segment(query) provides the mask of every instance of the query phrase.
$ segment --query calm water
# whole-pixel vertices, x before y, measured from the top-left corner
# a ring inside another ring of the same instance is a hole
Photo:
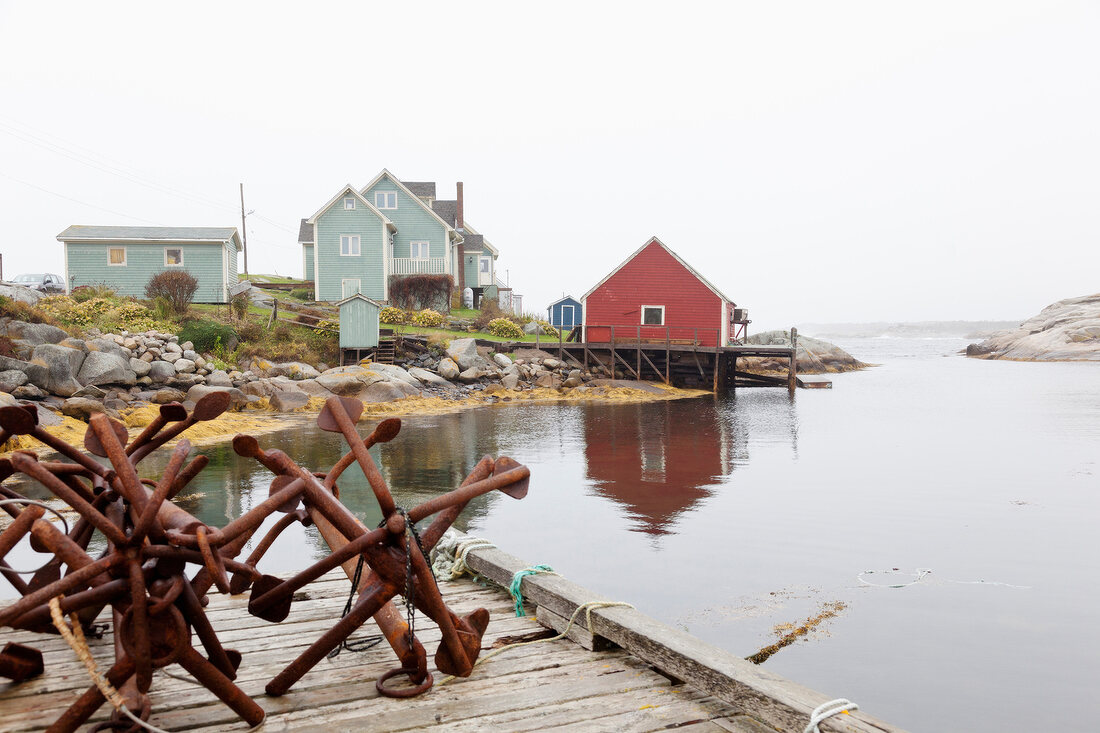
[[[398,439],[373,451],[405,507],[456,485],[482,454],[509,455],[533,468],[530,494],[520,502],[499,494],[474,502],[459,525],[532,563],[547,563],[569,578],[742,656],[775,642],[775,625],[802,621],[830,602],[843,601],[847,608],[810,637],[778,652],[765,666],[830,696],[849,697],[874,715],[917,731],[1091,730],[1100,671],[1098,557],[1092,530],[1100,503],[1100,365],[981,362],[956,356],[965,341],[867,339],[842,342],[856,357],[882,365],[861,373],[833,376],[833,391],[741,390],[735,397],[639,405],[501,406],[441,416],[408,418]],[[209,523],[221,524],[265,496],[269,476],[257,464],[236,459],[227,445],[202,448],[214,458],[188,508]],[[281,447],[306,465],[328,467],[344,450],[339,439],[305,426],[260,438],[264,447]],[[311,529],[285,535],[265,560],[269,573],[298,569],[321,555],[321,543]],[[341,482],[343,500],[371,526],[380,518],[361,474],[349,472]]]

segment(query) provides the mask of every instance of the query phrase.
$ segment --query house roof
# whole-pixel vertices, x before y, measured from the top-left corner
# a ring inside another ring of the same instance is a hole
[[[482,250],[487,250],[495,257],[499,256],[499,250],[487,239],[482,238]],[[464,229],[467,234],[471,234],[480,235],[480,233],[467,219],[464,223]]]
[[[308,219],[302,218],[300,222],[299,236],[297,241],[301,244],[313,243],[314,235],[312,225],[308,223]]]
[[[380,308],[385,308],[384,304],[365,296],[360,293],[355,293],[339,301],[335,304],[337,307],[356,299],[364,301],[374,305]]]
[[[406,187],[418,197],[428,197],[434,200],[436,196],[436,182],[403,182]]]
[[[655,236],[648,239],[648,240],[581,297],[580,301],[583,305],[588,296],[594,292],[646,248],[655,243],[663,249],[716,295],[724,301],[729,302],[734,302],[720,291],[697,271]]]
[[[483,235],[478,234],[474,234],[467,232],[464,236],[464,242],[462,246],[464,252],[482,251],[484,239]]]
[[[570,295],[567,295],[549,304],[548,308],[552,307],[565,301],[570,300],[579,304],[580,302],[579,300]]]
[[[312,225],[318,216],[335,204],[339,200],[345,197],[345,194],[349,193],[360,201],[371,211],[381,219],[386,227],[394,231],[396,230],[396,225],[367,200],[351,183],[347,184],[323,206],[319,209],[310,217],[305,222]],[[312,242],[312,235],[310,238]]]
[[[459,240],[463,237],[455,230],[453,224],[441,217],[429,206],[422,201],[417,194],[412,191],[402,182],[385,168],[365,186],[360,190],[364,195],[383,178],[389,178],[398,188],[402,190],[414,200],[421,207],[444,225],[453,239]]]
[[[457,200],[434,200],[431,205],[434,212],[450,226],[455,227],[457,219]]]
[[[243,247],[236,227],[169,227],[147,226],[101,226],[73,225],[57,235],[56,240],[63,242],[88,241],[93,242],[110,242],[119,241],[156,243],[161,242],[223,243],[232,240],[239,252]]]

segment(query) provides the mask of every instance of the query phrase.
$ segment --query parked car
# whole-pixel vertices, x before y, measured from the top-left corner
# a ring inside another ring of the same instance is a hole
[[[29,273],[19,275],[10,282],[43,292],[54,293],[64,293],[66,289],[65,281],[62,277],[56,274],[48,273]]]

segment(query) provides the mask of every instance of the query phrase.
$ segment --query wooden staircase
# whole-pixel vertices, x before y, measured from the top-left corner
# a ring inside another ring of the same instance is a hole
[[[380,335],[379,342],[374,354],[374,361],[378,363],[387,364],[394,364],[396,338],[391,335]]]

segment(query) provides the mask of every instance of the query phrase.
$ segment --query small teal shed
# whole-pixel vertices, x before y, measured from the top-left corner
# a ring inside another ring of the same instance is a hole
[[[382,304],[359,293],[355,293],[337,303],[339,311],[339,344],[341,349],[372,349],[379,344],[380,314]]]
[[[583,315],[581,303],[571,296],[566,296],[551,304],[548,308],[548,320],[554,327],[567,332],[583,324]]]

